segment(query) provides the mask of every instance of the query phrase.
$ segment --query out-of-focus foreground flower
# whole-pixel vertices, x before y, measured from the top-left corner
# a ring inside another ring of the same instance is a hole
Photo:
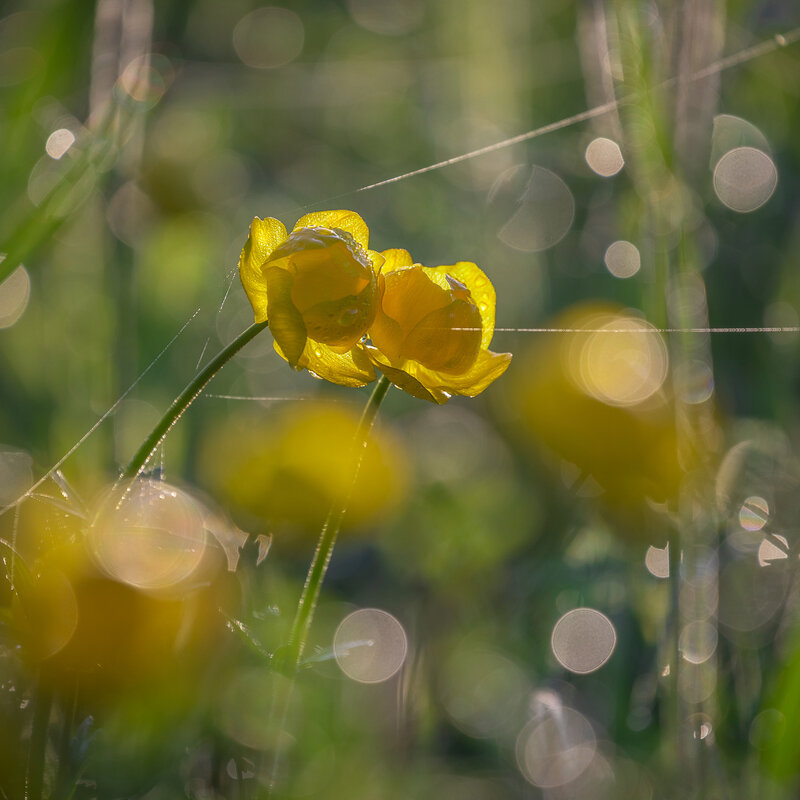
[[[368,227],[356,212],[338,210],[312,213],[300,218],[290,234],[278,219],[254,219],[239,261],[239,271],[242,283],[254,310],[256,323],[268,320],[278,353],[296,368],[305,368],[321,378],[346,386],[362,386],[376,378],[374,369],[360,343],[372,322],[377,310],[377,273],[382,261],[380,254],[368,250]]]
[[[414,263],[407,250],[395,249],[382,252],[386,261],[379,277],[379,309],[369,332],[373,346],[367,347],[371,360],[395,385],[416,397],[441,404],[454,395],[476,396],[505,371],[511,359],[511,354],[498,354],[487,350],[493,336],[496,300],[494,289],[486,276],[473,262],[460,262],[454,265],[429,268]]]
[[[46,516],[22,517],[20,536],[26,562],[18,558],[10,624],[21,657],[31,671],[40,670],[42,679],[54,689],[68,692],[79,679],[83,699],[103,702],[171,680],[179,673],[185,685],[190,675],[197,675],[214,643],[224,634],[224,620],[218,608],[227,605],[229,588],[221,550],[207,544],[201,514],[186,504],[193,502],[186,493],[162,483],[140,479],[113,496],[124,498],[118,503],[106,503],[91,527],[57,539],[40,525],[57,516],[57,508]]]

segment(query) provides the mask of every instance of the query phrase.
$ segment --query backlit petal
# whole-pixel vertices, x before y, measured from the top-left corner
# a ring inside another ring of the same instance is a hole
[[[480,312],[482,324],[482,331],[481,348],[488,348],[493,335],[495,322],[496,293],[489,279],[477,265],[471,262],[459,262],[453,265],[436,267],[436,271],[448,274],[466,286],[470,293],[472,300],[477,306]]]
[[[262,322],[267,319],[267,306],[268,306],[266,281],[263,275],[262,267],[274,249],[287,238],[286,228],[279,220],[272,218],[260,219],[255,217],[250,227],[250,233],[239,258],[239,272],[241,281],[255,313],[255,322]]]
[[[415,360],[430,369],[450,373],[463,374],[475,363],[481,344],[481,319],[477,307],[470,302],[460,299],[451,301],[447,306],[430,312],[410,331],[405,340],[403,350],[406,357]]]
[[[445,404],[451,395],[432,387],[428,387],[412,375],[418,370],[418,365],[411,361],[405,362],[402,369],[391,366],[386,360],[382,353],[375,348],[368,347],[368,352],[373,362],[393,384],[415,397],[439,404]]]
[[[326,345],[308,339],[304,350],[298,361],[297,367],[306,368],[317,377],[337,384],[352,387],[361,387],[374,380],[376,376],[372,363],[361,347],[355,347],[344,353],[338,353]],[[276,341],[274,345],[275,349],[284,359],[288,360]]]
[[[267,310],[270,328],[276,342],[291,365],[297,367],[307,341],[307,332],[302,316],[292,302],[291,298],[293,275],[284,268],[273,266],[264,270],[268,291],[268,306]]]
[[[366,250],[368,249],[369,230],[366,224],[359,214],[353,211],[341,210],[332,210],[330,211],[314,212],[303,216],[297,222],[293,230],[297,230],[303,227],[323,227],[331,229],[337,228],[351,234],[356,241]]]
[[[457,375],[438,373],[422,368],[419,372],[420,380],[430,380],[432,386],[441,391],[464,396],[473,397],[484,391],[490,384],[504,373],[508,367],[513,355],[509,353],[498,354],[487,350],[482,350],[472,367],[465,374]]]
[[[413,260],[409,252],[404,249],[390,249],[382,252],[382,255],[385,260],[381,272],[385,274],[400,268],[413,265]]]

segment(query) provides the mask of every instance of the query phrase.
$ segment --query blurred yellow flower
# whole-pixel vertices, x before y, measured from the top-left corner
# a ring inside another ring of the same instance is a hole
[[[667,391],[668,352],[661,335],[645,321],[611,306],[598,303],[585,303],[564,312],[546,327],[564,330],[540,335],[524,355],[514,375],[508,398],[521,429],[538,445],[573,467],[578,474],[592,479],[602,492],[601,504],[627,517],[629,528],[616,530],[642,535],[645,530],[641,516],[652,501],[659,504],[676,502],[685,470],[679,459],[674,404]]]
[[[91,560],[83,541],[78,540],[55,546],[42,555],[20,582],[10,624],[21,645],[20,653],[32,670],[40,670],[42,679],[53,688],[68,690],[80,677],[82,698],[102,702],[138,688],[151,687],[160,680],[170,680],[178,675],[184,684],[206,660],[225,631],[217,609],[229,604],[228,574],[221,568],[210,569],[206,576],[207,584],[172,596],[148,594],[102,573]]]
[[[379,309],[369,332],[373,346],[367,347],[371,360],[395,385],[416,397],[443,404],[453,395],[476,396],[505,371],[511,359],[511,354],[497,354],[487,350],[493,336],[496,299],[494,289],[487,277],[474,263],[466,262],[430,268],[415,264],[407,250],[395,249],[382,252],[385,263],[379,278]]]
[[[375,372],[360,342],[374,319],[377,306],[377,272],[383,260],[379,254],[368,250],[368,227],[356,212],[339,210],[312,213],[300,218],[290,234],[276,218],[254,219],[239,261],[240,278],[253,308],[256,322],[269,321],[277,352],[294,367],[307,369],[317,376],[346,386],[362,386],[375,379]]]
[[[332,504],[349,494],[346,533],[367,532],[370,525],[396,507],[403,498],[408,483],[407,460],[400,444],[386,428],[374,428],[364,454],[364,460],[356,482],[353,486],[353,442],[360,416],[346,405],[309,401],[284,407],[278,414],[268,416],[247,414],[232,416],[207,439],[201,451],[199,469],[205,485],[236,508],[265,522],[276,533],[289,528],[294,536],[280,538],[278,543],[287,545],[316,536]]]

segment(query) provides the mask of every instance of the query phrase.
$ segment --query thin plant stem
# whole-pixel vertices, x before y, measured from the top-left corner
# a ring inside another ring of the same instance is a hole
[[[250,326],[231,342],[196,375],[174,401],[139,448],[121,474],[118,482],[133,479],[139,476],[154,453],[172,428],[192,403],[202,392],[215,375],[248,343],[269,324],[265,321]]]
[[[302,657],[328,565],[360,471],[371,430],[381,404],[391,384],[386,376],[381,375],[362,413],[352,444],[353,461],[351,478],[346,492],[340,497],[334,499],[324,524],[310,565],[294,619],[287,645],[275,658],[275,669],[288,676],[288,683],[282,684],[276,683],[270,719],[278,721],[278,732],[284,729],[294,685],[294,679]],[[276,741],[269,782],[265,797],[270,797],[276,783],[281,754],[280,741]]]
[[[386,376],[380,377],[363,411],[354,439],[353,445],[355,457],[349,489],[344,497],[334,500],[321,531],[292,626],[288,644],[288,666],[291,674],[297,669],[303,654],[308,633],[337,537],[358,476],[372,427],[381,404],[391,384]]]
[[[27,768],[25,800],[41,800],[43,789],[47,742],[52,703],[52,694],[49,688],[44,687],[40,679],[34,702],[31,740]]]

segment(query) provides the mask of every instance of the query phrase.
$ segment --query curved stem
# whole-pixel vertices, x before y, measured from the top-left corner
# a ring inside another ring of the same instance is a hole
[[[200,371],[173,402],[168,410],[159,421],[120,475],[119,481],[136,478],[143,470],[149,459],[181,416],[223,366],[261,331],[268,325],[267,321],[251,325],[221,351],[204,369]]]
[[[288,645],[288,667],[290,674],[294,674],[302,657],[308,633],[334,546],[362,464],[370,432],[380,406],[391,384],[387,376],[381,376],[376,385],[363,411],[353,442],[354,460],[352,478],[348,491],[345,496],[334,501],[322,529],[301,596],[291,630]]]

